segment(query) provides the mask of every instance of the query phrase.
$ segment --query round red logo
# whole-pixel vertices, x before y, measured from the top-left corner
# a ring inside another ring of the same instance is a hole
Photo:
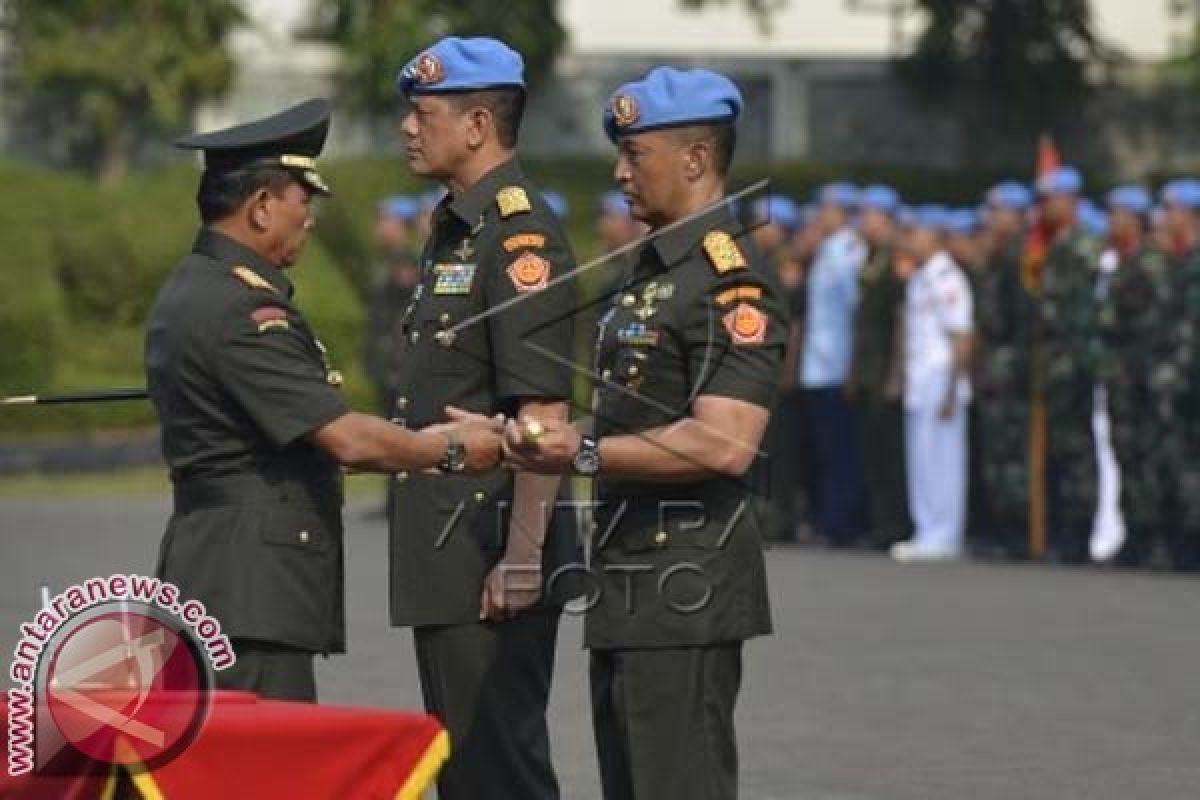
[[[71,621],[50,656],[43,686],[45,701],[58,731],[69,744],[88,757],[104,763],[156,766],[177,755],[191,742],[206,717],[210,700],[211,679],[203,653],[182,627],[150,607],[126,608],[107,606]]]

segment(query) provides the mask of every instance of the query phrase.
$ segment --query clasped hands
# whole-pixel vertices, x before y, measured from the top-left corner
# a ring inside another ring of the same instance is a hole
[[[542,420],[531,417],[511,419],[499,414],[490,417],[448,405],[444,411],[449,421],[424,428],[422,432],[454,434],[461,439],[467,451],[466,472],[474,474],[486,472],[500,465],[516,470],[541,474],[559,474],[568,471],[581,444],[581,435],[569,422],[557,420]]]

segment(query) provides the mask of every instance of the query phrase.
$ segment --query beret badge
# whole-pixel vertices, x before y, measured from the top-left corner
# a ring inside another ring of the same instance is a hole
[[[640,110],[634,98],[628,95],[622,94],[614,97],[611,106],[613,117],[617,127],[624,128],[633,124],[640,118]]]
[[[425,85],[438,83],[445,78],[445,70],[441,61],[434,54],[426,52],[418,57],[413,66],[413,76],[418,84]]]

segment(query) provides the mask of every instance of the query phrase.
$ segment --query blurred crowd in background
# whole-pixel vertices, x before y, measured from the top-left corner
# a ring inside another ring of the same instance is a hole
[[[904,562],[980,556],[1195,569],[1200,566],[1200,365],[1196,364],[1200,307],[1200,181],[1177,178],[1156,189],[1123,185],[1090,200],[1082,174],[1071,166],[1048,165],[1033,185],[1007,180],[988,189],[973,208],[910,204],[889,186],[830,182],[805,199],[769,193],[753,200],[753,244],[790,299],[789,353],[765,448],[769,456],[768,534],[771,539],[881,550]],[[440,193],[385,198],[379,205],[374,230],[381,265],[368,316],[365,363],[383,409],[388,406],[392,367],[404,341],[397,326],[419,277],[417,257]],[[594,215],[603,253],[621,249],[643,234],[620,194],[610,191],[581,213]],[[571,213],[561,194],[545,193],[559,215]]]

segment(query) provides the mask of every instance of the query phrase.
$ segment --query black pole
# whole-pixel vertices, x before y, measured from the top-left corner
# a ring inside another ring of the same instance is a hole
[[[122,389],[101,390],[45,395],[25,395],[5,396],[0,399],[0,406],[31,405],[42,405],[101,402],[148,399],[149,395],[147,390],[142,388],[120,388]]]

